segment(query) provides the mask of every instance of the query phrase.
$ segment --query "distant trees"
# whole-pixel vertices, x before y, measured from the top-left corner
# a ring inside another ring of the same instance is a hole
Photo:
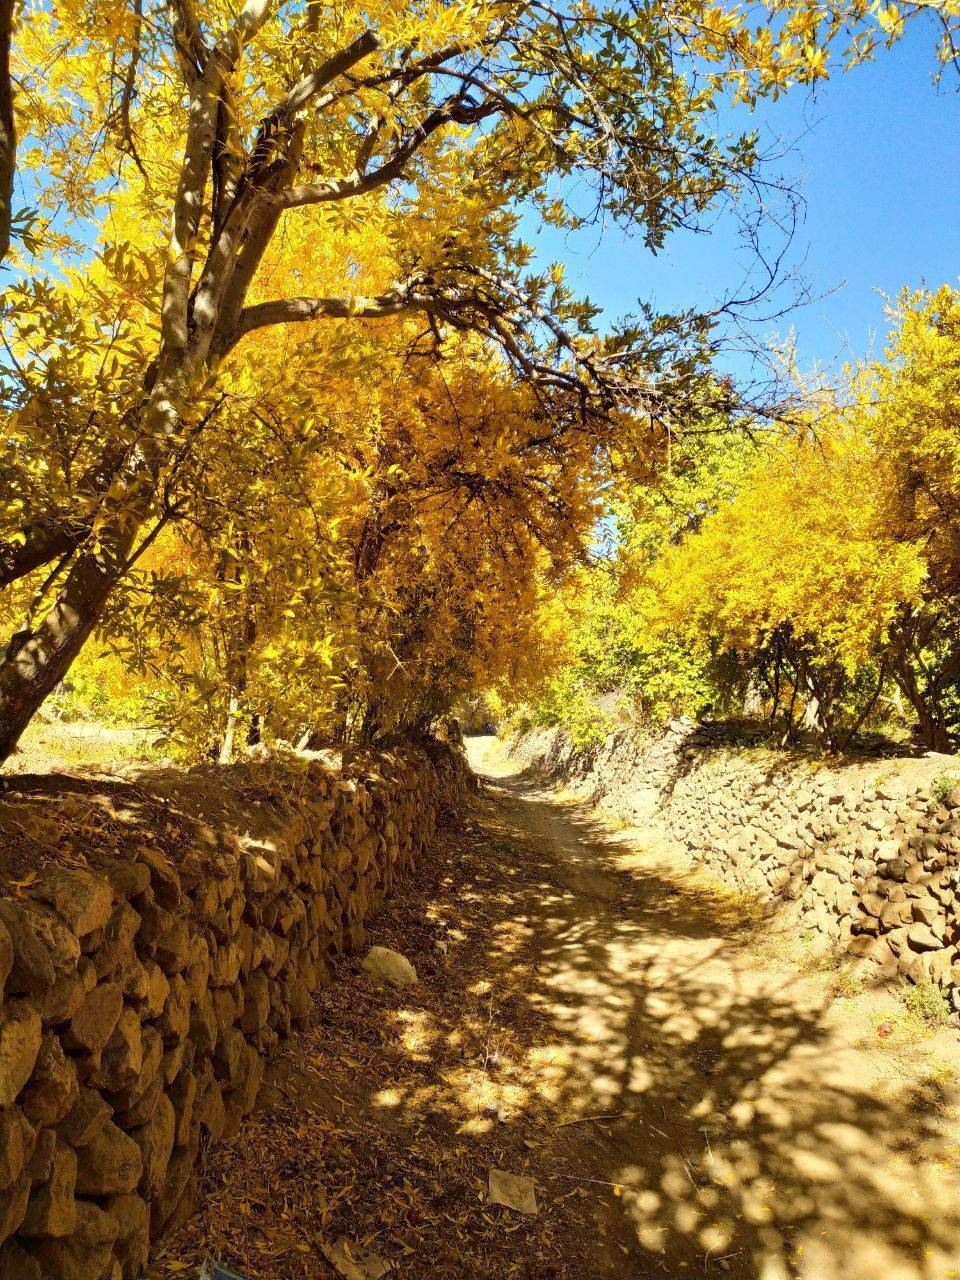
[[[927,747],[949,751],[960,733],[960,292],[948,288],[902,295],[885,359],[850,371],[848,383],[832,396],[822,395],[804,419],[786,432],[768,434],[751,454],[721,443],[719,455],[734,466],[724,498],[698,444],[688,451],[694,482],[683,495],[670,537],[638,550],[627,523],[618,570],[622,586],[601,648],[606,655],[621,653],[617,674],[586,682],[597,693],[615,685],[633,688],[641,710],[742,709],[745,693],[789,739],[807,729],[833,747],[842,747],[880,705],[906,701]],[[574,625],[581,674],[589,651],[596,649],[596,608]],[[675,479],[663,494],[679,496]]]

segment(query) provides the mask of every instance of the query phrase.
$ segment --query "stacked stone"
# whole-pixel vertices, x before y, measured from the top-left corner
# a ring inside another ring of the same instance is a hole
[[[663,815],[671,834],[715,874],[741,888],[760,893],[792,913],[799,928],[816,932],[845,952],[868,962],[880,980],[932,981],[948,992],[954,1007],[960,1010],[960,917],[957,912],[960,841],[960,790],[932,813],[929,791],[865,778],[850,786],[826,770],[800,780],[783,773],[761,782],[758,769],[728,759],[696,774],[674,797]]]
[[[931,981],[942,987],[960,1012],[960,789],[933,811],[929,785],[939,776],[956,770],[956,765],[942,757],[924,761],[869,763],[833,768],[766,752],[757,754],[729,747],[729,726],[677,719],[652,739],[637,732],[620,732],[586,755],[578,755],[558,731],[526,737],[521,750],[534,766],[547,755],[566,769],[556,780],[588,779],[595,801],[635,821],[648,821],[725,883],[759,896],[825,944],[862,961],[881,980]]]
[[[850,951],[868,958],[885,978],[905,977],[913,982],[930,981],[948,991],[953,1007],[960,1010],[960,920],[957,909],[960,880],[960,788],[933,813],[928,812],[909,829],[896,831],[897,839],[881,840],[864,860],[866,875],[854,922]]]
[[[357,776],[339,779],[312,763],[304,801],[274,840],[259,842],[197,825],[191,846],[171,862],[134,828],[129,859],[96,871],[48,864],[20,897],[0,901],[0,1280],[123,1280],[140,1274],[151,1238],[181,1221],[194,1204],[199,1144],[233,1134],[256,1101],[267,1051],[309,1015],[313,993],[328,980],[326,961],[363,944],[369,918],[433,833],[439,804],[451,804],[459,769],[417,754],[408,759],[384,756]]]

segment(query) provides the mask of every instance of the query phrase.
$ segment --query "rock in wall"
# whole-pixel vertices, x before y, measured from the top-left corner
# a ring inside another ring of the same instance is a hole
[[[942,988],[956,1011],[960,1003],[960,787],[939,801],[933,797],[944,777],[960,777],[960,758],[932,754],[916,759],[827,759],[726,745],[724,727],[676,719],[655,739],[624,730],[591,751],[576,752],[558,730],[521,735],[510,743],[511,754],[519,762],[545,772],[552,780],[581,784],[594,802],[634,821],[650,823],[661,837],[688,851],[722,881],[760,896],[844,954],[861,959],[879,980],[931,981]]]
[[[439,807],[453,805],[468,776],[455,753],[439,749],[378,756],[342,773],[315,762],[282,776],[276,766],[149,778],[108,786],[92,781],[81,790],[90,812],[109,814],[118,850],[77,852],[83,840],[68,839],[0,901],[0,1280],[125,1280],[140,1274],[152,1238],[190,1213],[196,1191],[198,1149],[234,1132],[255,1103],[269,1049],[309,1017],[312,993],[329,979],[326,961],[363,944],[366,922],[434,833]],[[51,830],[39,798],[23,795],[18,821]]]

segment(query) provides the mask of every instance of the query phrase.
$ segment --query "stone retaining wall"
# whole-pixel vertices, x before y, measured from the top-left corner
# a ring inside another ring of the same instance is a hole
[[[188,1215],[197,1189],[198,1148],[235,1132],[256,1099],[269,1049],[310,1016],[312,993],[328,980],[327,961],[365,943],[365,923],[433,834],[439,806],[453,804],[468,775],[453,752],[440,748],[398,756],[382,755],[344,773],[315,761],[303,767],[267,765],[115,780],[73,778],[56,790],[14,777],[3,797],[4,829],[63,836],[0,903],[0,1280],[113,1280],[137,1276],[146,1259],[150,1239]]]
[[[654,740],[626,730],[613,735],[597,749],[577,752],[559,730],[524,734],[510,743],[512,757],[547,774],[552,781],[583,785],[593,802],[635,822],[650,825],[661,837],[687,850],[721,880],[766,899],[839,954],[858,957],[879,980],[931,981],[942,987],[956,1011],[960,1003],[960,787],[937,799],[948,778],[960,778],[960,758],[930,754],[918,759],[864,759],[843,761],[725,745],[725,727],[678,720]]]

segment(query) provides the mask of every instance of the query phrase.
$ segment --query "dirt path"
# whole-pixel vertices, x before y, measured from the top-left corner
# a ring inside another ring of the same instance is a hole
[[[860,992],[805,963],[802,946],[758,923],[749,903],[718,893],[674,859],[650,849],[649,834],[610,831],[584,808],[543,791],[493,761],[480,742],[472,749],[489,782],[474,809],[375,926],[375,941],[398,947],[415,961],[422,981],[402,994],[375,987],[348,965],[322,997],[315,1029],[289,1043],[256,1115],[237,1140],[210,1156],[201,1213],[157,1258],[154,1275],[164,1276],[208,1249],[256,1277],[308,1280],[336,1275],[322,1250],[343,1236],[365,1242],[409,1280],[521,1277],[525,1280],[721,1276],[769,1280],[932,1280],[960,1276],[960,1202],[955,1033],[929,1034],[890,996]],[[529,1219],[485,1202],[490,1165],[535,1178],[540,1214]]]

